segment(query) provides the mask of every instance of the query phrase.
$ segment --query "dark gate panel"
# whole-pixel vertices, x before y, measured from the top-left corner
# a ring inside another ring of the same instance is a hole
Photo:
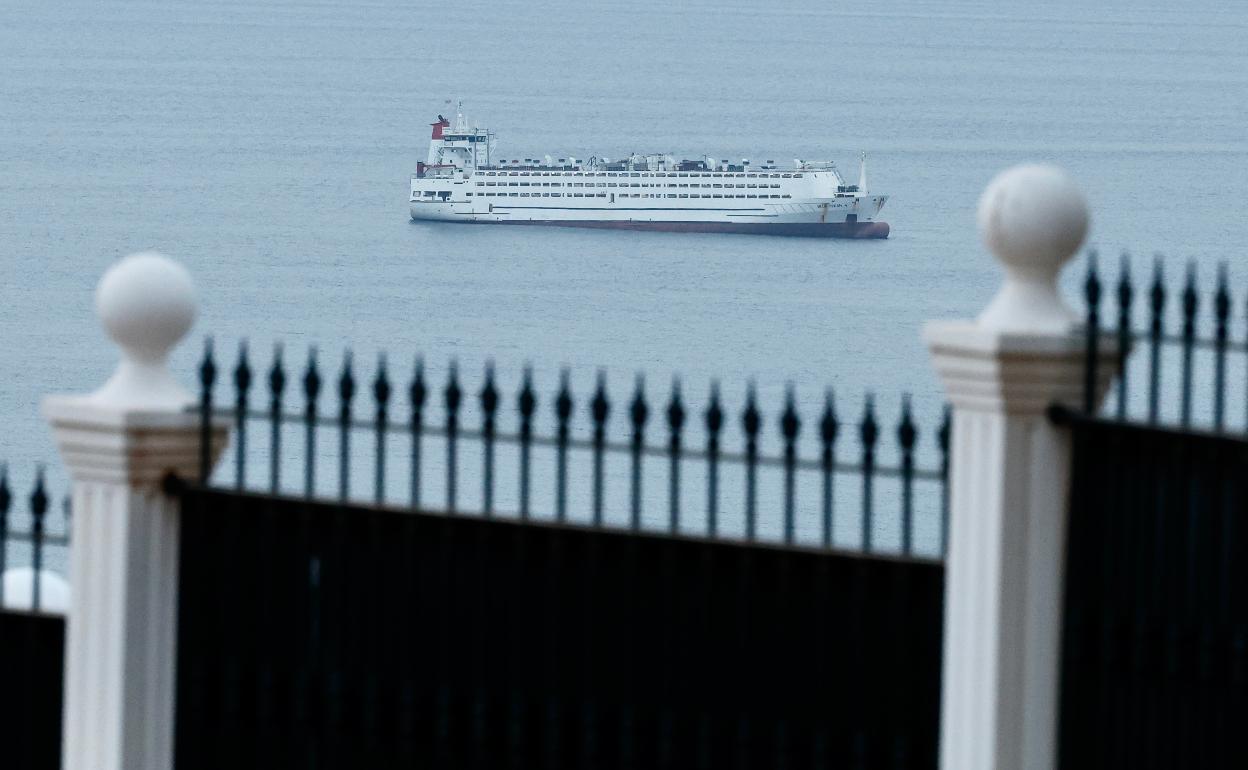
[[[33,613],[0,611],[0,766],[38,770],[60,768],[61,754],[62,699],[65,623],[63,617]]]
[[[466,517],[451,517],[195,489],[185,490],[180,610],[177,756],[179,768],[199,767],[704,768],[935,767],[938,724],[943,571],[934,563]]]
[[[1248,440],[1071,417],[1074,447],[1062,690],[1061,753],[1063,767],[1096,768],[1248,767],[1248,555]]]

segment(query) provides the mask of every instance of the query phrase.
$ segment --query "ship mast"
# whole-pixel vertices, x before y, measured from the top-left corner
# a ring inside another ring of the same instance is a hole
[[[862,150],[860,157],[860,172],[858,184],[858,189],[860,193],[865,194],[867,190],[866,152]]]

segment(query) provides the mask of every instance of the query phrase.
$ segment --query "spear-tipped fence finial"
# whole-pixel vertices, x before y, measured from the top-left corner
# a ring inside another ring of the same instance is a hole
[[[783,515],[783,539],[786,544],[793,543],[796,535],[795,486],[795,474],[797,458],[797,440],[800,429],[800,420],[796,407],[795,387],[790,383],[786,386],[785,405],[779,421],[784,443],[784,492]]]
[[[235,390],[235,481],[236,489],[241,491],[246,486],[248,397],[252,379],[252,373],[248,361],[248,345],[245,337],[240,341],[238,357],[233,374]]]
[[[635,392],[629,410],[632,427],[631,449],[632,453],[630,493],[630,527],[635,530],[640,529],[642,504],[642,451],[644,447],[644,428],[650,412],[644,394],[644,374],[638,372],[635,382]]]
[[[45,489],[45,467],[40,463],[36,470],[36,479],[35,486],[30,498],[31,526],[32,568],[33,575],[31,605],[32,610],[39,611],[41,602],[40,591],[42,579],[42,569],[44,537],[44,519],[48,506],[48,496]]]
[[[556,520],[562,522],[566,520],[567,510],[567,454],[570,435],[570,425],[574,404],[570,389],[570,373],[567,367],[563,367],[560,372],[560,385],[554,404],[557,425],[556,436]]]
[[[822,490],[821,521],[821,543],[826,548],[831,547],[834,539],[834,510],[836,455],[835,444],[839,430],[839,423],[836,414],[834,392],[830,387],[825,390],[824,408],[820,421]]]
[[[487,360],[485,370],[485,379],[479,395],[479,400],[482,412],[483,464],[482,490],[484,515],[488,517],[493,514],[494,458],[494,446],[496,427],[496,414],[499,404],[500,396],[494,381],[494,364],[492,360]]]
[[[913,529],[913,492],[914,470],[914,452],[918,436],[918,431],[912,418],[911,399],[909,392],[902,395],[901,416],[897,431],[898,442],[901,448],[901,531],[902,553],[908,555],[912,553]]]
[[[1181,351],[1182,358],[1180,418],[1181,424],[1185,427],[1191,423],[1193,362],[1196,337],[1196,320],[1199,307],[1199,299],[1196,284],[1198,280],[1195,261],[1189,261],[1187,269],[1185,286],[1182,295],[1182,309],[1183,319]]]
[[[745,537],[747,541],[754,541],[757,532],[756,511],[756,499],[758,452],[758,437],[762,424],[762,416],[756,404],[756,385],[752,378],[747,382],[746,406],[742,414],[742,426],[746,441],[745,452],[746,456],[745,501]]]
[[[1132,320],[1132,305],[1134,297],[1134,288],[1132,284],[1129,253],[1125,251],[1121,254],[1120,273],[1117,288],[1118,317],[1117,340],[1118,361],[1125,363],[1133,341]],[[1117,414],[1119,419],[1125,419],[1127,413],[1128,391],[1128,367],[1122,365],[1119,370],[1117,388]]]
[[[597,373],[595,393],[590,405],[593,428],[593,486],[592,491],[593,499],[592,508],[593,524],[598,527],[602,524],[604,515],[604,473],[603,469],[607,420],[610,412],[610,405],[606,390],[606,372],[600,368]]]
[[[674,533],[680,530],[680,475],[681,435],[686,415],[681,399],[680,377],[674,375],[670,400],[666,413],[669,430],[668,452],[669,456],[669,475],[668,532]]]
[[[873,550],[873,536],[874,520],[873,501],[875,462],[875,448],[879,433],[874,411],[874,394],[866,393],[864,411],[859,427],[862,450],[861,472],[862,476],[862,550],[868,554]]]
[[[387,373],[387,364],[385,352],[378,354],[377,368],[372,387],[376,410],[374,464],[374,501],[379,505],[385,500],[386,454],[386,436],[389,425],[388,406],[392,390]]]
[[[537,407],[537,400],[532,381],[532,367],[526,364],[523,375],[522,386],[517,399],[517,406],[520,417],[519,443],[520,465],[519,473],[520,499],[520,515],[522,519],[528,519],[530,512],[530,456],[532,437],[533,416]]]

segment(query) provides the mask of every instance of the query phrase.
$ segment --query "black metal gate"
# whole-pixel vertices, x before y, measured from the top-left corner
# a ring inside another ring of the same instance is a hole
[[[1061,719],[1062,766],[1095,768],[1248,767],[1248,634],[1248,439],[1135,425],[1068,415],[1074,438],[1073,492],[1069,539]]]
[[[943,570],[938,562],[796,548],[325,503],[194,487],[183,489],[177,724],[177,767],[716,768],[935,767],[938,727]]]

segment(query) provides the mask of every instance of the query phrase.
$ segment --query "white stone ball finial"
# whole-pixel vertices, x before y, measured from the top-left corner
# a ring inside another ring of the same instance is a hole
[[[93,401],[126,408],[181,409],[194,401],[189,393],[175,381],[167,365],[168,354],[190,329],[196,313],[196,299],[190,275],[179,263],[158,253],[144,252],[125,257],[106,270],[97,287],[95,301],[97,314],[109,335],[122,349],[122,359],[111,379],[91,396]]]
[[[1077,322],[1077,316],[1058,294],[1057,275],[1082,244],[1088,228],[1089,216],[1086,200],[1073,181],[1062,169],[1049,165],[1023,164],[1004,170],[989,183],[979,202],[978,225],[984,243],[1005,267],[1005,281],[997,295],[978,318],[978,325],[991,330],[1023,333],[1068,334]]]

